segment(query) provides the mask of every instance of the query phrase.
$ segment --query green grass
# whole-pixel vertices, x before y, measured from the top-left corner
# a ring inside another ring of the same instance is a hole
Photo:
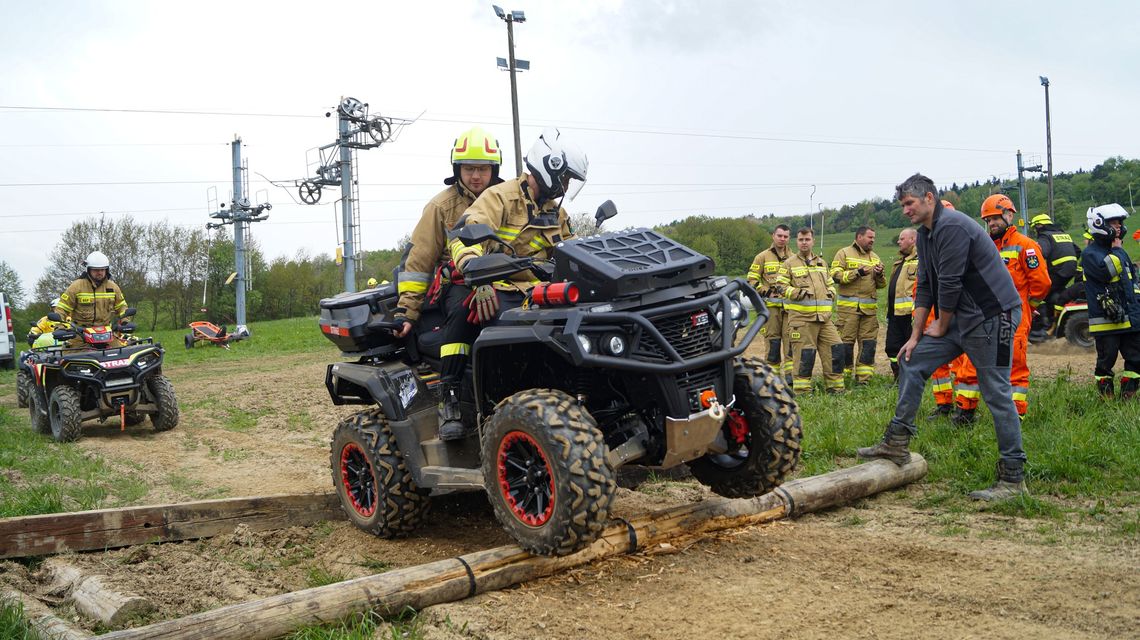
[[[331,572],[321,567],[310,567],[306,574],[306,582],[309,587],[318,587],[345,581],[347,578],[342,574]]]
[[[409,609],[397,616],[386,618],[374,612],[355,614],[338,623],[325,625],[318,625],[302,628],[287,636],[285,640],[374,640],[385,638],[392,640],[422,640],[424,636],[423,621],[414,610]]]
[[[50,437],[33,432],[25,412],[15,413],[13,409],[0,405],[0,517],[8,517],[112,507],[132,503],[145,494],[147,490],[146,481],[134,472],[114,468],[98,457],[86,454],[75,445],[55,443]]]
[[[0,599],[0,638],[7,640],[41,640],[42,636],[33,630],[25,620],[22,604],[5,599]]]
[[[1030,388],[1030,413],[1023,427],[1023,440],[1029,459],[1026,469],[1032,496],[981,507],[998,514],[1056,521],[1068,514],[1084,517],[1107,517],[1105,507],[1094,513],[1070,505],[1091,500],[1117,507],[1133,506],[1140,487],[1140,403],[1102,402],[1090,382],[1076,382],[1064,375],[1052,380],[1036,380]],[[946,420],[925,421],[923,417],[934,408],[928,389],[918,415],[918,435],[910,444],[929,462],[928,490],[916,506],[946,512],[978,509],[964,494],[992,483],[998,454],[991,419],[986,411],[980,411],[978,423],[968,428],[954,427]],[[854,449],[877,441],[894,412],[896,393],[885,378],[876,377],[869,387],[859,388],[839,397],[816,393],[799,401],[805,427],[800,475],[816,475],[855,463]],[[1136,528],[1136,522],[1115,524],[1122,532]]]

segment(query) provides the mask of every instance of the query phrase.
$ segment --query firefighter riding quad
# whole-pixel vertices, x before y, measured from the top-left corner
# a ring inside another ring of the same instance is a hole
[[[66,346],[33,353],[26,362],[33,378],[27,395],[32,427],[42,433],[49,433],[60,443],[80,438],[82,424],[90,419],[103,423],[110,417],[119,417],[121,428],[140,423],[149,415],[156,432],[175,428],[179,419],[179,409],[173,387],[162,371],[164,349],[151,338],[139,340],[128,336],[135,330],[135,324],[124,321],[114,326],[81,327],[64,323],[52,333],[58,341],[82,340],[83,345],[75,348]],[[51,313],[48,318],[60,323],[59,314]],[[131,307],[125,315],[134,315]]]
[[[564,555],[595,541],[607,522],[615,487],[615,470],[626,464],[664,470],[687,463],[694,477],[720,495],[741,498],[761,495],[780,485],[794,470],[800,455],[801,419],[788,387],[764,362],[740,357],[769,315],[759,295],[741,279],[713,276],[713,261],[653,231],[640,229],[566,241],[555,246],[553,265],[501,251],[470,259],[463,274],[469,286],[491,283],[528,268],[545,283],[536,286],[522,308],[505,311],[497,323],[485,328],[473,345],[470,394],[464,401],[464,420],[478,426],[466,440],[442,441],[436,438],[441,311],[426,310],[413,335],[401,340],[392,335],[397,294],[395,285],[321,300],[321,331],[355,361],[328,365],[325,382],[334,403],[374,405],[339,423],[331,440],[332,478],[344,510],[355,525],[379,536],[394,537],[410,533],[427,513],[430,496],[456,491],[485,490],[500,522],[522,548],[539,555]],[[469,225],[457,233],[466,245],[497,239],[489,226]],[[599,223],[616,212],[608,201],[598,212]],[[746,296],[758,311],[751,322],[743,303]]]

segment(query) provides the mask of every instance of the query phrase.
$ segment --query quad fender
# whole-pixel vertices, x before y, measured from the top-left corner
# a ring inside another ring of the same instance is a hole
[[[517,326],[499,325],[482,332],[473,345],[472,359],[474,396],[477,410],[482,416],[488,415],[495,401],[522,389],[537,388],[565,389],[569,371],[575,368],[570,348],[566,343],[573,337],[561,335],[561,327],[535,324]]]
[[[333,403],[338,405],[355,404],[376,404],[381,407],[387,419],[393,422],[405,421],[409,415],[425,409],[434,408],[437,401],[413,369],[398,361],[380,364],[334,363],[327,366],[325,383]]]

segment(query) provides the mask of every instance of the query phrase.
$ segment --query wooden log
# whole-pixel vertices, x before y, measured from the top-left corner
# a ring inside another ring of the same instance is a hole
[[[77,610],[89,617],[111,627],[120,627],[133,616],[148,613],[154,610],[154,604],[146,598],[127,592],[122,592],[109,584],[109,578],[100,574],[86,573],[76,566],[60,561],[53,560],[47,563],[47,568],[57,588],[62,587],[66,589]]]
[[[303,625],[335,622],[351,614],[371,610],[393,615],[409,607],[418,610],[431,605],[452,601],[548,575],[601,558],[630,551],[635,537],[638,548],[648,547],[673,536],[688,535],[778,520],[790,514],[789,495],[796,501],[796,514],[838,503],[836,499],[814,495],[820,491],[840,491],[846,501],[871,495],[863,492],[897,488],[926,475],[926,460],[915,454],[911,462],[901,468],[887,461],[875,461],[825,475],[831,479],[825,483],[811,478],[790,482],[781,490],[748,500],[713,499],[653,512],[607,528],[597,542],[574,554],[561,557],[534,557],[513,544],[448,559],[212,610],[173,620],[103,635],[100,640],[133,640],[137,639],[196,640],[238,638],[253,640],[275,638]]]
[[[6,588],[0,590],[0,599],[22,603],[24,618],[42,637],[54,640],[86,640],[95,636],[91,633],[74,626],[53,614],[49,608],[38,600],[20,591]]]
[[[209,537],[230,532],[239,524],[245,524],[253,531],[308,525],[321,521],[343,518],[335,493],[238,498],[31,516],[0,519],[0,558],[11,558],[37,556],[73,551],[100,550],[163,541],[174,541]]]

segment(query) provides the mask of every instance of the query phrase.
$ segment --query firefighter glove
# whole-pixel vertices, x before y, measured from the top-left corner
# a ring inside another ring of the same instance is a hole
[[[464,302],[470,311],[467,317],[468,322],[472,324],[484,324],[496,318],[500,305],[497,293],[492,285],[481,285],[473,290],[467,297]]]

